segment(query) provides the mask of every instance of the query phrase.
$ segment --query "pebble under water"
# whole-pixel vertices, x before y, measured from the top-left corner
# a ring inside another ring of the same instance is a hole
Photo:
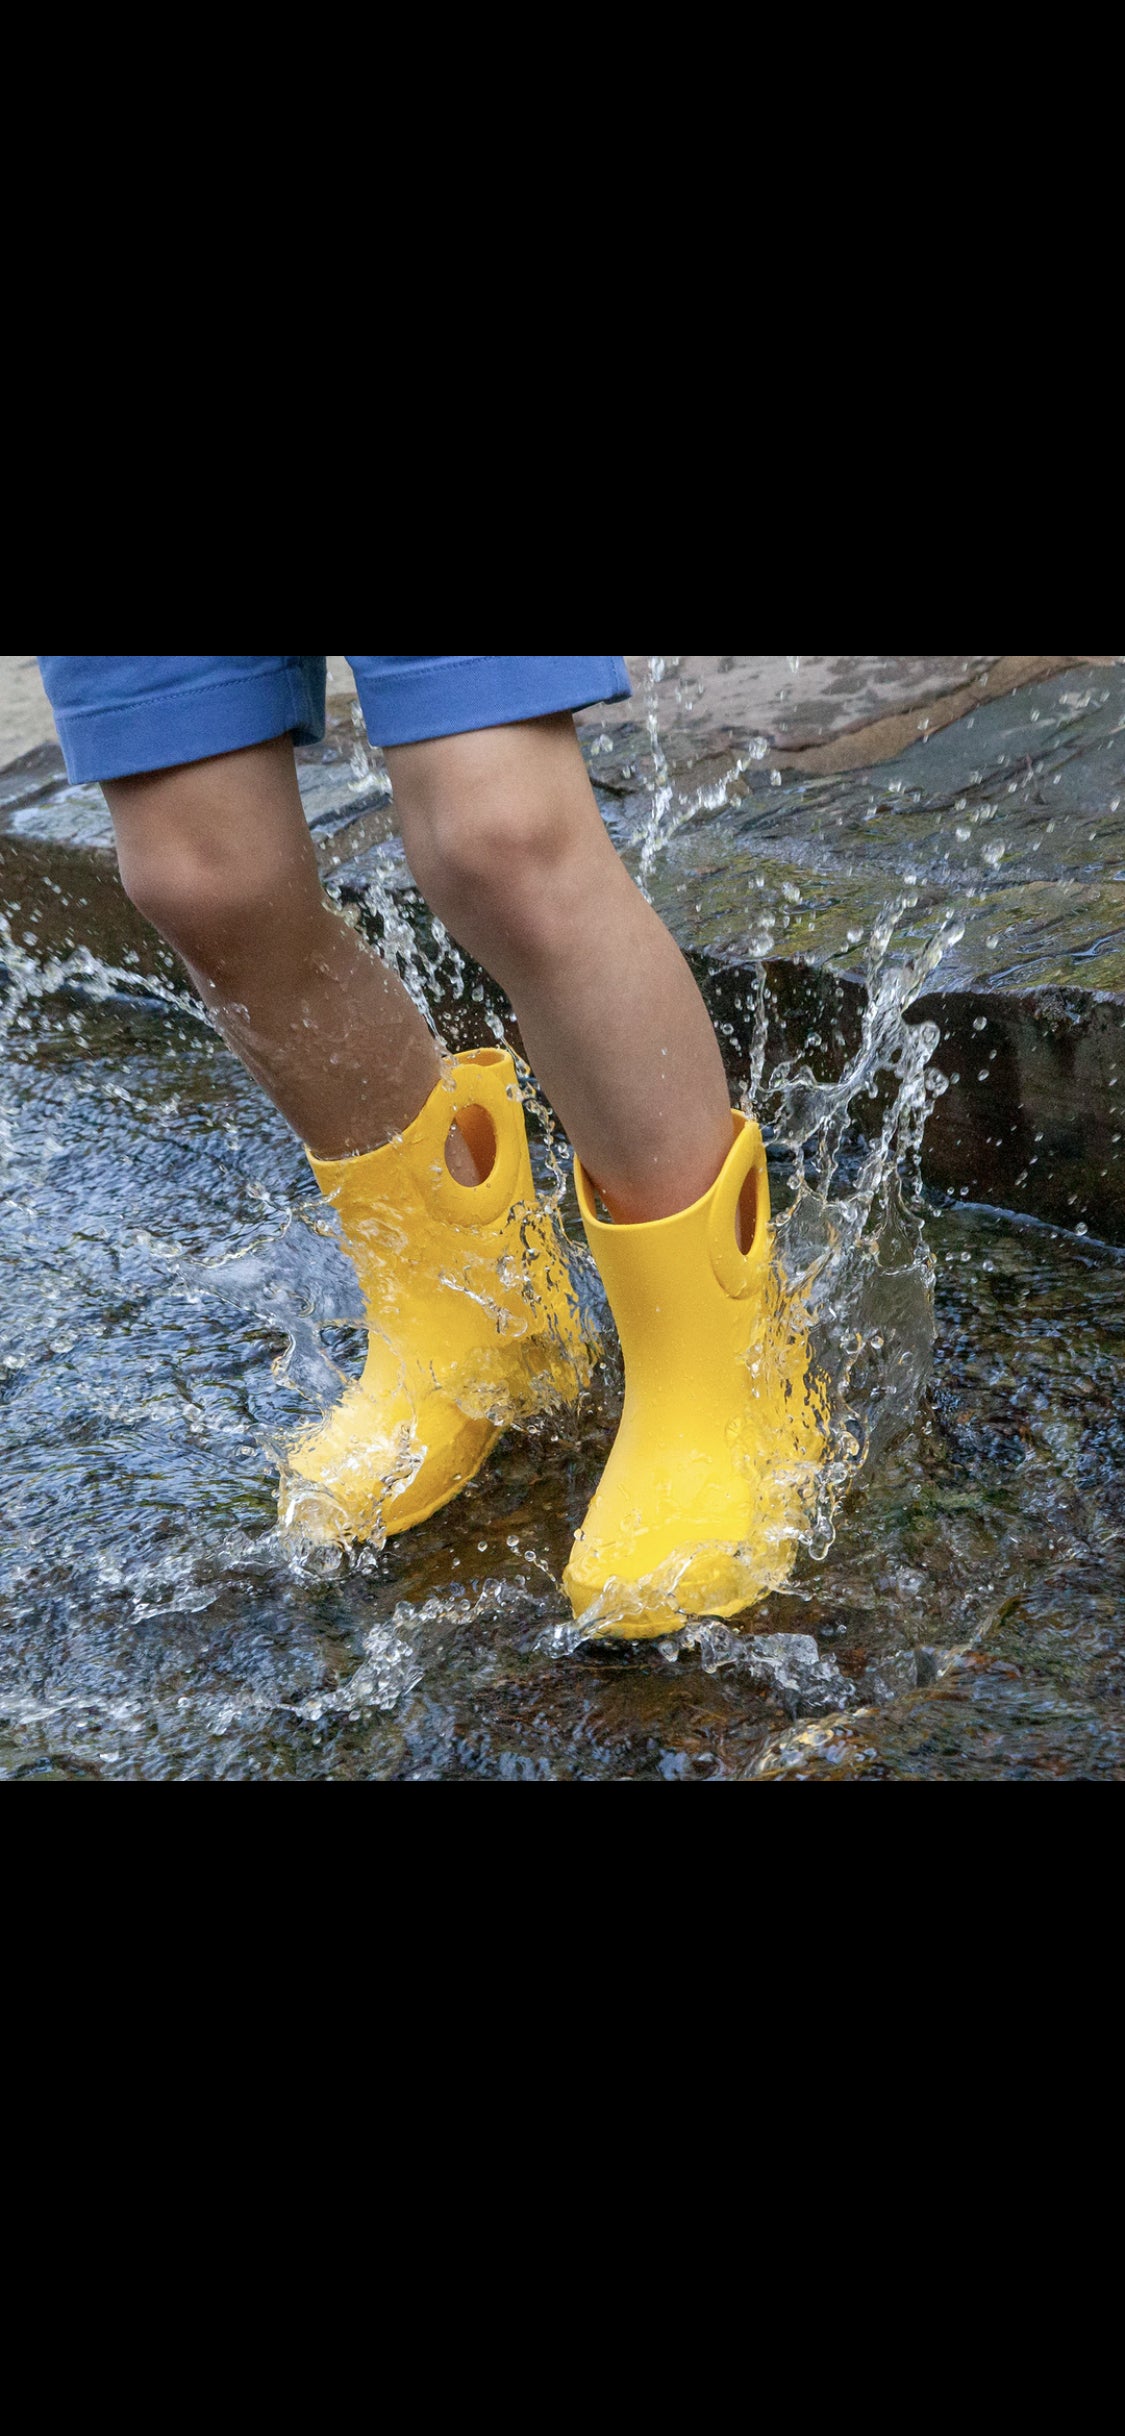
[[[5,1486],[0,1561],[0,1774],[12,1778],[996,1778],[1117,1776],[1125,1772],[1125,1259],[1094,1241],[931,1196],[920,1219],[931,1266],[937,1341],[909,1420],[859,1470],[819,1550],[744,1624],[701,1623],[670,1641],[636,1645],[577,1640],[557,1581],[617,1426],[622,1379],[612,1354],[580,1410],[506,1437],[460,1501],[378,1551],[299,1551],[278,1534],[271,1451],[360,1358],[358,1287],[330,1237],[298,1143],[214,1034],[184,1008],[119,997],[80,1001],[57,992],[26,998],[10,1018],[0,1135],[0,1452]]]

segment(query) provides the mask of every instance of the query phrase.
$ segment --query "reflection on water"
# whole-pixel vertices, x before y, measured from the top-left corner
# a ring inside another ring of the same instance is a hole
[[[85,1776],[661,1776],[1121,1774],[1125,1758],[1122,1438],[1125,1262],[1098,1244],[921,1194],[916,1153],[938,1076],[931,1028],[903,1020],[954,936],[939,920],[901,952],[909,905],[889,891],[881,930],[865,942],[872,982],[859,1044],[826,1062],[819,1043],[767,1070],[760,968],[724,1040],[732,1074],[754,1096],[768,1139],[782,1259],[804,1295],[832,1399],[832,1461],[794,1578],[743,1623],[703,1622],[659,1645],[590,1644],[573,1628],[557,1582],[617,1426],[622,1380],[612,1356],[579,1409],[510,1437],[457,1505],[379,1551],[301,1550],[277,1532],[272,1450],[359,1365],[359,1293],[294,1139],[186,998],[138,996],[87,957],[44,969],[10,929],[0,939],[8,980],[0,1042],[0,1454],[5,1490],[0,1566],[0,1773]],[[458,1047],[503,1027],[504,1007],[409,900],[393,840],[369,859],[367,917]],[[533,1154],[542,1188],[562,1193],[569,1233],[580,1236],[561,1146],[533,1106]]]

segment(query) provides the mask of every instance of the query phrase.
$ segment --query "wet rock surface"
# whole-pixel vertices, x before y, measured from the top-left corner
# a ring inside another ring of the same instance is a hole
[[[916,999],[914,1018],[939,1024],[938,1063],[950,1085],[928,1122],[923,1167],[928,1180],[977,1198],[1125,1240],[1124,1094],[1125,1037],[1125,668],[1066,672],[994,701],[872,771],[808,778],[750,768],[719,788],[715,806],[673,792],[651,861],[651,894],[682,944],[717,975],[711,994],[725,1006],[742,992],[752,960],[767,966],[774,1048],[796,1056],[810,1030],[852,1036],[860,1020],[871,944],[889,910],[895,912],[894,955],[908,965],[943,924],[948,940],[931,987]],[[609,795],[606,815],[642,863],[651,794]]]
[[[628,660],[634,698],[578,714],[601,760],[605,785],[625,787],[656,723],[662,756],[674,778],[716,779],[739,758],[772,770],[835,775],[855,767],[872,767],[1017,689],[1070,669],[1114,665],[1112,658],[1030,657],[838,657],[832,658],[718,656]]]

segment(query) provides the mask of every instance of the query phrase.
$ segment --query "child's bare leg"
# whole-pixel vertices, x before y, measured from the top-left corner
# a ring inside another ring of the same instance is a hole
[[[513,1003],[531,1066],[615,1218],[626,1223],[662,1217],[682,1209],[710,1188],[731,1146],[730,1100],[718,1044],[691,972],[665,928],[629,877],[604,831],[569,712],[386,750],[409,865],[423,894],[453,935],[500,983]]]
[[[129,895],[182,958],[228,1042],[316,1156],[332,1158],[376,1148],[414,1119],[439,1078],[438,1059],[428,1028],[395,973],[382,963],[325,897],[300,799],[291,744],[284,738],[209,759],[106,783],[124,885]],[[464,1182],[478,1175],[466,1146],[455,1136],[449,1158]]]

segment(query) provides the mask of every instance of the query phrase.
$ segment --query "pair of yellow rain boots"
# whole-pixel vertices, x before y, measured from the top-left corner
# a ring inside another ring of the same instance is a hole
[[[518,1081],[510,1054],[497,1047],[453,1058],[418,1117],[398,1138],[364,1157],[311,1162],[321,1190],[335,1208],[364,1293],[369,1329],[366,1368],[320,1425],[293,1445],[281,1496],[284,1521],[307,1537],[330,1540],[389,1536],[423,1520],[459,1493],[480,1468],[504,1427],[578,1398],[600,1350],[583,1327],[560,1232],[534,1192]],[[572,1608],[595,1632],[637,1639],[678,1629],[689,1616],[737,1614],[788,1575],[824,1445],[820,1403],[808,1380],[808,1341],[781,1288],[771,1253],[766,1161],[757,1125],[733,1111],[731,1151],[711,1191],[688,1209],[660,1221],[621,1227],[596,1216],[595,1188],[576,1160],[580,1212],[621,1339],[626,1391],[619,1432],[563,1577]],[[453,1178],[445,1153],[454,1120],[483,1178],[469,1187]]]

